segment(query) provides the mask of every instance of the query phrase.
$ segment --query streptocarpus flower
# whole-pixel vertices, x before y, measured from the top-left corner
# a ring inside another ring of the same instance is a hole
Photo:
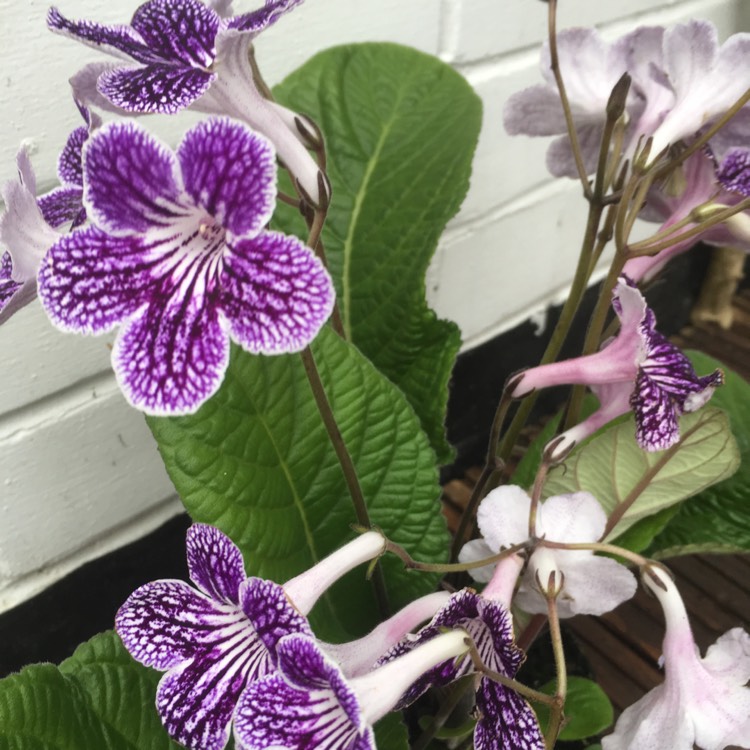
[[[268,0],[262,8],[247,14],[223,17],[228,11],[227,3],[218,3],[216,9],[196,0],[149,0],[136,10],[130,25],[109,26],[86,21],[70,21],[54,7],[48,13],[48,26],[53,30],[108,53],[126,62],[88,66],[72,80],[76,97],[88,104],[133,113],[174,113],[188,107],[210,114],[227,115],[243,120],[273,143],[280,158],[298,180],[314,204],[328,199],[320,190],[319,169],[305,147],[305,133],[298,127],[296,114],[262,97],[255,83],[248,56],[254,38],[284,14],[300,4],[303,0]]]
[[[295,633],[313,636],[306,617],[319,597],[336,579],[359,564],[378,556],[384,548],[383,538],[377,532],[367,532],[282,587],[272,581],[246,577],[241,552],[223,533],[208,525],[194,524],[187,533],[187,557],[190,576],[198,590],[179,580],[161,580],[141,586],[126,600],[116,616],[116,629],[126,648],[137,661],[162,671],[167,670],[157,689],[156,706],[169,735],[192,750],[218,750],[227,744],[234,707],[247,684],[277,669],[277,644],[284,636]]]
[[[720,370],[703,377],[697,376],[688,358],[655,329],[656,319],[640,291],[625,277],[620,277],[613,293],[613,306],[620,321],[620,332],[597,353],[529,369],[521,374],[512,392],[513,397],[522,397],[536,389],[560,385],[580,384],[589,386],[600,401],[600,408],[580,424],[563,433],[553,452],[553,456],[562,456],[575,445],[615,418],[632,410],[636,421],[636,439],[639,445],[649,451],[664,450],[679,441],[678,415],[697,410],[709,400],[715,388],[724,381]]]
[[[86,212],[83,206],[83,174],[82,157],[83,147],[92,131],[101,126],[101,119],[82,104],[76,102],[80,113],[86,123],[71,132],[58,159],[57,171],[61,186],[39,197],[38,203],[44,217],[49,225],[56,228],[68,223],[75,229],[86,221]]]
[[[659,600],[665,613],[666,629],[663,647],[664,682],[624,711],[618,720],[613,734],[603,738],[602,745],[605,750],[690,750],[695,746],[703,750],[722,750],[728,746],[750,747],[750,688],[746,685],[750,677],[750,635],[740,628],[734,628],[723,635],[708,650],[705,657],[701,658],[693,638],[684,604],[672,580],[665,571],[651,566],[643,580]]]
[[[731,107],[750,85],[747,61],[750,57],[750,34],[735,34],[719,49],[716,27],[705,21],[691,21],[666,29],[659,27],[641,27],[610,44],[604,42],[596,31],[589,29],[567,29],[558,34],[559,61],[586,167],[590,173],[594,170],[606,116],[606,105],[614,84],[627,71],[633,81],[626,106],[624,154],[630,157],[638,141],[652,137],[651,158],[655,158],[667,146],[692,136]],[[556,85],[550,69],[549,48],[544,45],[541,63],[545,84],[531,87],[512,96],[506,105],[505,124],[509,134],[562,135],[550,145],[547,158],[548,168],[556,176],[577,176]]]
[[[6,209],[0,217],[0,242],[8,251],[0,252],[0,325],[34,299],[37,293],[37,275],[39,266],[45,253],[61,237],[45,220],[36,198],[36,180],[26,152],[22,149],[17,156],[18,180],[7,182],[3,187],[2,193]]]
[[[569,617],[579,614],[600,615],[611,610],[634,595],[637,585],[635,578],[629,570],[612,559],[595,555],[592,551],[553,549],[541,544],[531,554],[515,600],[518,606],[530,613],[548,613],[547,602],[538,585],[546,586],[551,573],[562,574],[563,589],[557,599],[559,617]],[[518,486],[504,485],[490,492],[479,506],[477,518],[483,539],[468,542],[461,551],[460,560],[464,562],[486,558],[527,539],[531,500],[526,492]],[[536,522],[536,535],[540,538],[563,543],[585,543],[599,541],[605,529],[607,517],[599,502],[586,491],[571,494],[552,496],[538,506]],[[477,581],[489,581],[493,572],[491,568],[479,568],[470,572]]]
[[[445,628],[460,628],[470,635],[485,667],[511,678],[515,677],[524,659],[523,652],[514,644],[512,618],[505,603],[481,596],[467,588],[452,595],[451,599],[417,635],[406,639],[381,659],[382,664],[398,663],[398,659],[439,637]],[[479,716],[474,735],[474,745],[477,750],[543,750],[544,743],[534,712],[525,700],[514,690],[483,676],[477,685],[476,702]],[[408,687],[398,705],[403,708],[413,702],[430,687],[446,685],[473,671],[473,663],[469,657],[461,659],[445,660],[423,674]]]
[[[662,221],[659,231],[665,230],[677,223],[693,215],[695,219],[675,232],[679,234],[695,227],[701,218],[708,218],[715,212],[737,204],[744,198],[750,196],[750,149],[734,147],[730,149],[719,164],[710,150],[700,151],[689,157],[680,169],[678,180],[670,180],[671,186],[676,182],[685,184],[677,195],[673,195],[663,186],[653,188],[649,193],[646,207],[640,216],[650,221]],[[654,255],[634,258],[628,261],[623,270],[628,277],[636,281],[651,279],[670,259],[686,251],[699,242],[720,246],[738,247],[750,252],[750,214],[746,211],[734,215],[722,223],[710,227],[689,239],[678,242]]]
[[[330,660],[313,638],[301,634],[285,636],[278,644],[278,672],[248,686],[239,701],[235,718],[235,737],[238,750],[266,750],[284,748],[288,750],[375,750],[372,725],[394,708],[401,695],[412,682],[437,663],[455,658],[466,652],[465,632],[455,631],[439,635],[428,643],[365,675],[348,679],[334,662]]]
[[[275,204],[276,168],[273,149],[264,138],[229,118],[212,118],[189,130],[175,154],[134,123],[111,123],[102,128],[85,146],[84,200],[93,225],[64,236],[48,251],[39,273],[40,298],[53,323],[65,330],[90,334],[103,333],[122,323],[112,356],[116,376],[130,404],[150,414],[191,414],[218,389],[228,363],[230,337],[250,353],[273,354],[298,351],[308,345],[330,314],[335,296],[329,275],[314,254],[296,238],[264,230]]]

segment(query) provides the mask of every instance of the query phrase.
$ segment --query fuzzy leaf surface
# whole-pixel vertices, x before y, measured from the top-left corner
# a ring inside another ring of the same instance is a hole
[[[168,471],[192,519],[217,526],[242,548],[247,573],[283,582],[305,570],[355,536],[350,526],[357,521],[340,466],[317,408],[299,354],[273,357],[251,356],[235,346],[224,383],[218,393],[194,415],[176,418],[148,419]],[[447,555],[448,538],[439,503],[440,492],[434,454],[418,420],[402,393],[350,344],[325,327],[311,347],[344,440],[353,459],[372,520],[391,539],[404,546],[416,559],[442,561]],[[378,621],[372,590],[363,566],[347,576],[319,600],[313,615],[317,635],[330,640],[363,633]],[[435,577],[406,573],[400,561],[390,555],[383,562],[393,609],[434,588]]]
[[[650,453],[640,448],[635,441],[635,429],[632,417],[603,430],[576,450],[563,465],[553,470],[545,486],[545,495],[549,496],[585,490],[595,495],[609,516],[619,503],[633,501],[609,537],[617,537],[637,522],[677,503],[732,475],[739,467],[739,448],[732,434],[726,412],[711,405],[680,418],[681,441],[668,450]]]
[[[156,688],[161,675],[136,663],[127,652],[114,632],[110,631],[98,635],[80,646],[73,655],[58,667],[51,664],[32,665],[0,682],[0,749],[5,750],[80,750],[85,747],[100,750],[178,750],[179,746],[170,740],[162,726],[155,708]]]
[[[710,403],[725,410],[731,422],[731,428],[740,450],[741,462],[739,470],[730,477],[701,491],[682,504],[675,516],[655,539],[648,552],[651,556],[664,557],[701,552],[729,552],[750,551],[750,384],[738,374],[724,367],[719,361],[700,352],[688,352],[697,370],[704,373],[721,366],[725,373],[725,384],[716,391]]]
[[[292,110],[312,116],[324,133],[333,198],[323,236],[330,271],[334,279],[345,332],[376,367],[401,388],[416,411],[442,463],[449,462],[453,454],[444,434],[448,381],[460,343],[460,332],[454,323],[438,319],[425,300],[425,274],[446,223],[458,210],[468,189],[471,164],[481,124],[481,102],[466,81],[448,65],[431,56],[396,44],[376,43],[332,48],[317,55],[273,89],[278,100]],[[304,237],[298,216],[289,207],[279,207],[276,225]]]

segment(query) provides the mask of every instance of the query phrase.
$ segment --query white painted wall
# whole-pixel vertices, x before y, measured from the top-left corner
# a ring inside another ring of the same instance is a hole
[[[565,292],[580,238],[583,207],[576,184],[550,180],[544,166],[545,142],[505,136],[501,122],[502,105],[510,93],[538,81],[538,46],[545,33],[545,4],[529,0],[310,0],[259,39],[258,57],[269,81],[276,82],[320,48],[353,41],[386,40],[402,42],[439,56],[459,68],[484,99],[485,118],[470,195],[442,242],[429,276],[429,297],[439,313],[460,323],[467,349],[535,313]],[[0,591],[0,611],[18,603],[82,563],[144,534],[181,509],[142,417],[127,406],[115,386],[109,368],[109,338],[86,339],[54,332],[37,306],[31,306],[0,329]],[[98,53],[47,32],[44,21],[48,0],[0,0],[3,37],[0,136],[0,179],[14,178],[14,155],[21,140],[30,143],[41,189],[53,186],[55,157],[79,118],[64,83],[83,63],[99,59]],[[744,0],[561,0],[561,26],[596,23],[612,37],[643,23],[668,23],[691,17],[711,18],[725,36],[750,24],[750,13]],[[107,22],[125,22],[138,5],[137,0],[106,3],[95,0],[58,0],[64,15]],[[160,119],[158,129],[173,142],[186,127],[185,120]],[[234,0],[240,10],[251,7],[251,0]]]

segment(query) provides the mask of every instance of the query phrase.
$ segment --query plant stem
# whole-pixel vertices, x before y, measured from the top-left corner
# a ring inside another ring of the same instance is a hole
[[[529,538],[533,539],[536,538],[536,525],[537,513],[541,495],[546,478],[550,467],[548,461],[543,459],[537,471],[532,489],[528,525]]]
[[[750,208],[750,198],[746,198],[737,204],[718,211],[688,231],[676,235],[672,234],[665,239],[652,244],[651,240],[635,243],[627,248],[628,257],[632,258],[647,255],[651,256],[703,233],[708,229],[727,220],[736,214]]]
[[[427,563],[416,561],[399,545],[388,540],[386,544],[386,551],[394,554],[401,559],[407,569],[412,569],[427,572],[449,573],[469,571],[483,566],[495,564],[527,547],[527,542],[518,543],[492,556],[471,562],[465,563],[455,563],[447,564]]]
[[[544,693],[535,690],[515,680],[488,668],[484,663],[472,639],[469,648],[469,653],[475,668],[479,672],[485,677],[493,681],[503,685],[528,698],[531,700],[549,705],[552,705],[554,698]]]
[[[551,704],[550,720],[545,739],[545,745],[548,750],[553,749],[562,725],[564,704],[567,692],[567,673],[559,620],[556,602],[558,594],[547,596],[551,640],[554,654],[557,677],[556,693]]]
[[[339,462],[354,508],[358,523],[368,529],[372,528],[368,510],[353,461],[342,436],[332,408],[319,373],[312,350],[308,346],[300,353],[303,365],[320,414]],[[377,601],[382,614],[387,615],[390,611],[382,569],[378,564],[373,573],[373,580]]]
[[[584,163],[569,101],[560,68],[557,44],[556,22],[557,18],[557,0],[548,0],[548,32],[550,55],[550,67],[557,85],[572,151],[578,174],[585,195],[589,200],[593,195]]]
[[[503,463],[497,459],[495,453],[506,414],[512,400],[510,394],[517,380],[512,379],[505,386],[493,419],[485,462],[482,472],[472,491],[470,499],[462,514],[458,528],[454,537],[451,549],[451,560],[457,559],[458,553],[465,542],[470,529],[478,503],[483,499],[487,485],[496,471],[502,469]]]
[[[636,553],[619,546],[600,542],[584,543],[572,543],[554,542],[547,540],[543,540],[538,543],[542,546],[554,549],[573,550],[587,550],[615,555],[629,560],[639,566],[644,566],[649,562],[646,558]]]

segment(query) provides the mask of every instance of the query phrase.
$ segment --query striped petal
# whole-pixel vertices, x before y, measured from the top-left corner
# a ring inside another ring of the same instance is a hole
[[[188,567],[190,578],[202,591],[216,600],[238,605],[240,585],[246,580],[242,555],[238,547],[224,534],[218,529],[210,525],[196,523],[189,528],[186,537],[186,547]]]
[[[336,665],[322,653],[313,639],[303,636],[288,636],[279,645],[280,668],[284,671],[250,685],[240,699],[235,719],[235,736],[240,750],[258,750],[283,747],[289,750],[374,750],[375,746],[371,730],[364,722],[357,697]]]

